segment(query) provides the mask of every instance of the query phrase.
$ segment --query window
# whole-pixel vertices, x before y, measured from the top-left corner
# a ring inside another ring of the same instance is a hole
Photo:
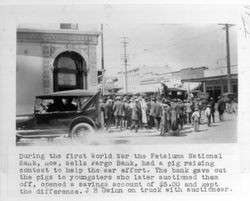
[[[54,64],[54,70],[53,74],[54,84],[54,91],[59,91],[77,89],[87,89],[87,78],[86,63],[84,59],[80,55],[75,52],[71,52],[67,51],[62,53],[55,59]]]
[[[91,97],[86,97],[88,96],[84,97],[80,97],[80,108],[83,109],[83,108],[87,102],[88,102]]]
[[[38,98],[36,99],[35,108],[35,112],[38,113],[44,113],[55,112],[72,111],[76,111],[77,109],[77,99],[72,97],[68,97],[64,98],[60,97],[56,97],[52,98],[44,98],[46,99]]]

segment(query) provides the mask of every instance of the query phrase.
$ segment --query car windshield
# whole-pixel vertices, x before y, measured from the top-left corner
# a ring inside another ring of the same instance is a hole
[[[82,110],[85,105],[91,98],[90,96],[82,96],[84,97],[80,97],[80,107]]]
[[[50,98],[42,99],[44,98],[38,98],[36,99],[35,108],[34,108],[36,113],[43,113],[61,111],[76,111],[77,109],[77,98],[75,97],[54,97]]]

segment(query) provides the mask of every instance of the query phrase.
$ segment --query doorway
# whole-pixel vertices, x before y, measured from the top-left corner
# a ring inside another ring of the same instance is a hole
[[[75,52],[71,51],[66,51],[57,56],[54,62],[53,80],[54,84],[54,91],[60,91],[78,89],[87,89],[87,76],[86,63],[82,56]]]

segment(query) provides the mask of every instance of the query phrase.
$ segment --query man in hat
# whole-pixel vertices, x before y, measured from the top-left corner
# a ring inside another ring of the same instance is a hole
[[[156,102],[154,106],[155,106],[154,109],[154,119],[156,128],[159,132],[160,127],[162,112],[162,110],[160,98],[157,98]]]
[[[104,104],[102,105],[102,109],[104,113],[104,121],[106,129],[107,130],[109,131],[111,123],[112,113],[112,103],[111,99],[108,99],[108,101],[106,97],[104,100]]]
[[[134,98],[132,99],[131,108],[132,112],[131,114],[132,124],[130,128],[131,131],[134,127],[135,128],[135,132],[137,132],[138,131],[139,123],[140,112],[141,110],[140,104],[138,99]]]
[[[150,105],[149,118],[149,127],[151,128],[155,126],[155,122],[154,117],[155,119],[155,114],[156,100],[157,99],[153,98],[152,97]]]
[[[126,130],[128,127],[129,122],[130,124],[130,118],[131,114],[130,113],[129,100],[126,98],[123,99],[124,104],[123,119],[123,126]]]
[[[226,108],[226,104],[223,98],[223,97],[220,96],[219,98],[220,98],[218,102],[217,111],[218,109],[219,117],[220,121],[223,121],[223,115]]]
[[[195,132],[199,132],[199,124],[200,114],[198,108],[199,107],[195,107],[195,110],[193,114],[192,113],[192,117],[194,125],[194,130]]]
[[[122,130],[122,126],[123,116],[125,108],[125,106],[123,102],[122,100],[121,102],[121,98],[119,96],[117,97],[116,98],[117,101],[114,103],[113,108],[115,118],[116,128],[118,128],[118,124],[120,126],[120,130]]]
[[[171,108],[170,107],[168,104],[168,101],[165,99],[163,99],[162,102],[161,107],[162,105],[162,114],[161,118],[160,131],[160,135],[164,136],[166,133],[170,131],[170,121],[171,123],[170,112]]]
[[[184,105],[182,101],[180,99],[177,104],[177,116],[178,124],[180,129],[183,129],[184,121],[185,118],[184,113]]]
[[[213,98],[211,97],[209,102],[211,106],[211,115],[213,122],[214,124],[215,122],[215,115],[214,117],[215,111],[215,102]]]
[[[191,118],[193,110],[192,106],[193,107],[192,101],[191,103],[191,100],[188,100],[185,105],[186,111],[186,116],[187,120],[186,120],[188,124],[191,124]]]

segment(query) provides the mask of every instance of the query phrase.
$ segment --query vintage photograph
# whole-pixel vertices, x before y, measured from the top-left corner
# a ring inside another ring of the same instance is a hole
[[[16,32],[16,146],[63,145],[154,144],[209,143],[237,143],[238,85],[237,28],[235,24],[220,23],[206,24],[137,24],[108,24],[62,23],[53,24],[18,24]]]

